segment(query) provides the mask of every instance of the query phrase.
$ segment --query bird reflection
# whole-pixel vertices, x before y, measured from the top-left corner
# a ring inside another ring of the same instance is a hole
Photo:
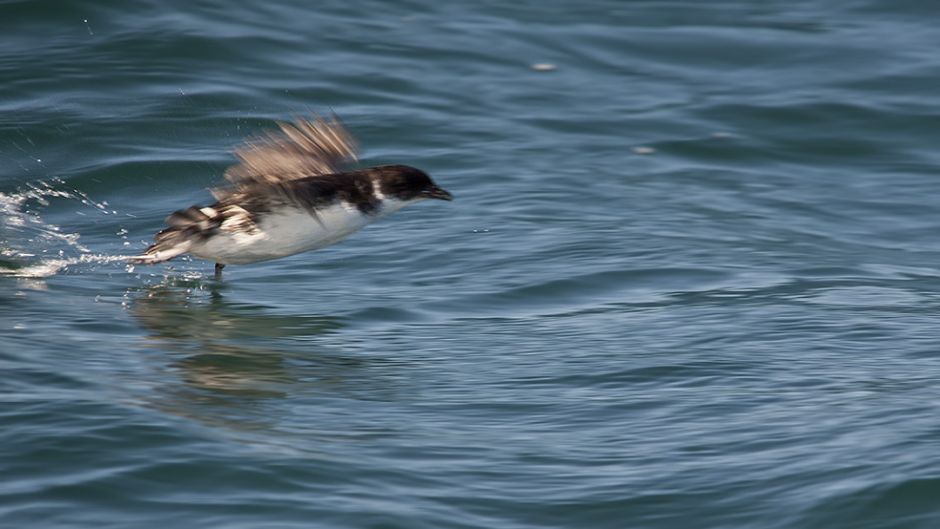
[[[181,383],[162,384],[156,390],[152,404],[165,411],[198,419],[202,422],[244,429],[268,428],[273,418],[263,410],[266,403],[282,399],[299,392],[340,391],[348,379],[359,370],[369,367],[370,361],[334,353],[322,338],[343,327],[342,319],[336,317],[303,315],[280,315],[263,306],[229,302],[224,297],[225,284],[183,279],[169,279],[160,284],[128,291],[129,311],[146,331],[155,348],[165,352],[157,360],[161,367],[177,374]]]

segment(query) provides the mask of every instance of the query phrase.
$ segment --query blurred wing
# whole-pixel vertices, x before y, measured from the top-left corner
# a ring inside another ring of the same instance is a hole
[[[355,141],[334,113],[328,120],[321,117],[311,120],[296,118],[293,123],[279,122],[280,131],[269,132],[236,148],[234,154],[240,162],[228,168],[224,176],[235,188],[218,188],[211,191],[220,200],[241,188],[258,184],[279,184],[309,176],[341,173],[343,164],[356,159],[358,149]]]

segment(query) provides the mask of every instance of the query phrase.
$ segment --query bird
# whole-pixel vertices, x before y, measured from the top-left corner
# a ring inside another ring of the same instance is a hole
[[[406,165],[383,165],[357,169],[347,167],[357,159],[358,144],[338,117],[333,113],[328,119],[317,115],[311,118],[295,117],[292,122],[277,122],[279,129],[251,138],[233,150],[238,162],[224,171],[225,185],[209,189],[216,201],[208,206],[195,205],[172,213],[164,220],[167,227],[156,234],[153,243],[140,255],[128,257],[128,262],[136,264],[156,264],[186,254],[215,262],[215,278],[221,279],[223,267],[230,264],[248,264],[280,258],[332,245],[377,220],[413,203],[428,199],[453,200],[452,194],[439,186],[422,170]]]

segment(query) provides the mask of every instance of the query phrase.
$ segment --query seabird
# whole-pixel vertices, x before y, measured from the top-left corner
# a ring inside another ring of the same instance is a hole
[[[332,115],[329,120],[319,117],[311,120],[298,118],[292,123],[277,123],[280,129],[248,141],[233,151],[239,163],[228,168],[223,174],[229,185],[210,189],[217,202],[207,206],[194,206],[173,213],[166,218],[167,228],[156,234],[155,241],[142,255],[129,257],[130,263],[155,264],[188,253],[200,258],[214,261],[217,278],[226,264],[245,264],[274,259],[332,245],[376,220],[412,203],[427,199],[452,200],[452,195],[434,183],[424,171],[405,165],[386,165],[353,170],[342,169],[358,155],[356,142],[336,116]]]

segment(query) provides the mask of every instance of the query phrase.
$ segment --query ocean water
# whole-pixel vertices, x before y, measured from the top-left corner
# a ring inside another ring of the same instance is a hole
[[[363,528],[925,528],[940,528],[940,53],[939,5],[905,0],[496,1],[56,2],[0,1],[0,527]],[[338,112],[363,145],[362,164],[406,163],[425,169],[457,199],[412,206],[328,249],[265,263],[229,267],[222,282],[212,278],[212,263],[192,259],[130,268],[120,258],[143,250],[170,211],[208,201],[238,142],[294,114]]]

